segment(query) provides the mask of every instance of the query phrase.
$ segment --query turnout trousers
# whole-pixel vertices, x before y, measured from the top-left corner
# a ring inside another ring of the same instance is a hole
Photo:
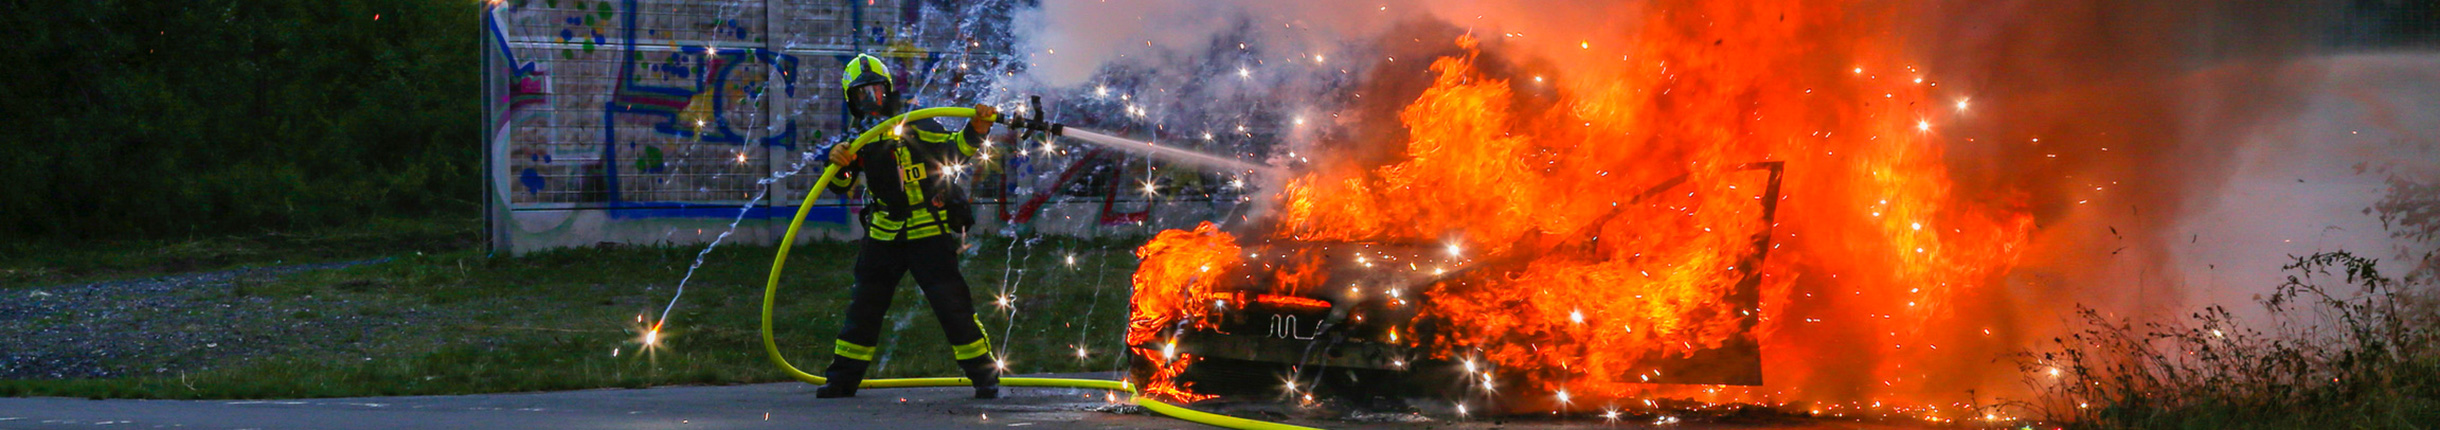
[[[886,312],[890,308],[896,286],[901,279],[911,274],[952,347],[952,354],[963,371],[980,386],[987,377],[996,386],[996,366],[990,352],[990,343],[975,311],[969,286],[958,270],[959,238],[948,233],[913,240],[889,241],[866,238],[860,240],[858,257],[853,270],[855,282],[844,326],[834,345],[834,360],[825,371],[827,378],[851,385],[862,380],[873,359]]]

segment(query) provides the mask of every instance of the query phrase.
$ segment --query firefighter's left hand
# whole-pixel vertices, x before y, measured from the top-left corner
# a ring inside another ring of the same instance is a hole
[[[985,104],[976,104],[973,108],[975,114],[969,122],[967,127],[969,132],[978,135],[988,135],[991,131],[999,112],[995,107]]]

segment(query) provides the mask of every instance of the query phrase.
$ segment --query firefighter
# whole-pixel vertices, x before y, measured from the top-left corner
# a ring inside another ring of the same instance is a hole
[[[990,350],[990,342],[975,311],[969,287],[957,268],[962,235],[974,217],[961,189],[951,182],[960,168],[992,129],[993,106],[975,105],[976,116],[958,131],[929,119],[909,122],[856,151],[843,142],[829,149],[828,158],[844,175],[831,190],[845,195],[859,181],[863,183],[869,203],[859,212],[864,231],[853,273],[856,282],[842,331],[834,344],[834,360],[824,372],[828,382],[816,391],[818,398],[852,397],[872,362],[886,311],[899,281],[911,273],[947,337],[957,364],[974,385],[976,399],[998,398],[999,366]],[[876,57],[860,54],[848,62],[842,81],[852,128],[867,129],[905,110],[888,68]]]

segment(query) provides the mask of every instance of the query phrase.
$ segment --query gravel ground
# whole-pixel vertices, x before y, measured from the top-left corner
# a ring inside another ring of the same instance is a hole
[[[297,273],[387,262],[387,258],[345,262],[273,266],[106,282],[1,290],[9,299],[0,301],[0,333],[9,333],[0,343],[0,379],[66,379],[172,375],[243,363],[255,357],[274,356],[306,347],[347,352],[377,347],[384,334],[421,319],[431,312],[408,309],[393,311],[364,311],[369,307],[345,298],[248,294],[246,289]]]

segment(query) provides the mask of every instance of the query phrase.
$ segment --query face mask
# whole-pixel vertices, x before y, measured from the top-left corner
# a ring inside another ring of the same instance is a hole
[[[853,110],[867,116],[880,116],[890,114],[886,111],[889,98],[889,89],[887,85],[875,84],[869,84],[850,89],[848,99],[849,105]]]

